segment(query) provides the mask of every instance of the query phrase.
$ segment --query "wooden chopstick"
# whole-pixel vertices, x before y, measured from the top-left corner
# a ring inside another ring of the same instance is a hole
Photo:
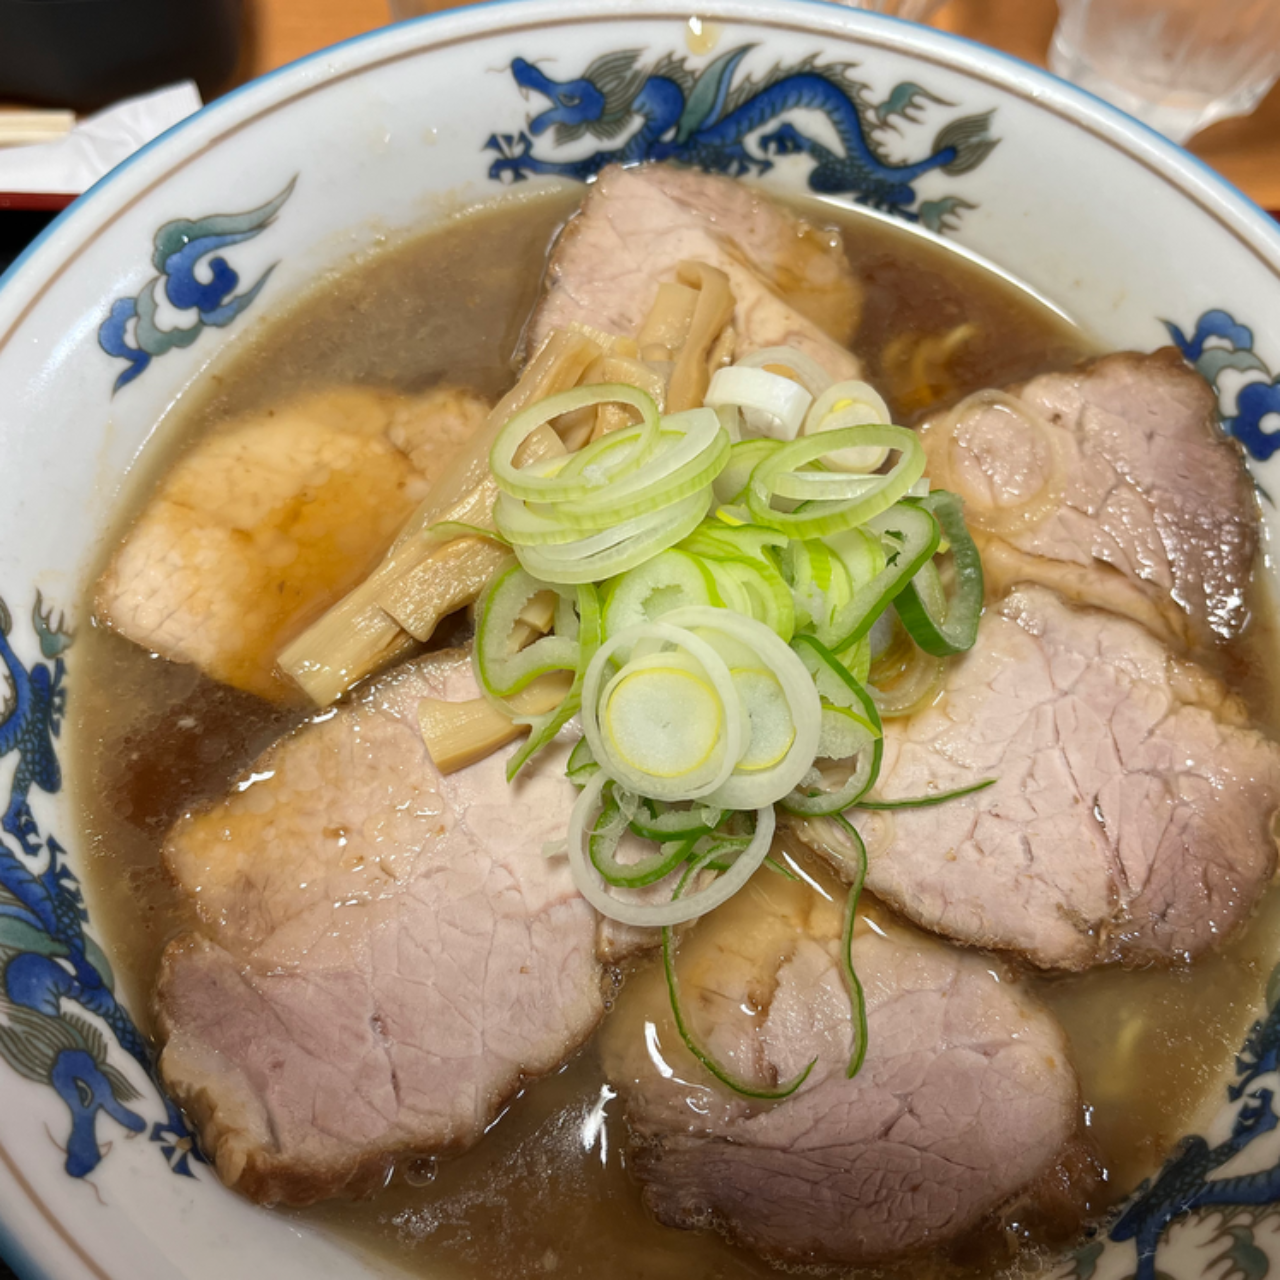
[[[53,141],[66,135],[74,127],[76,119],[74,112],[68,110],[0,107],[0,146],[6,146]]]

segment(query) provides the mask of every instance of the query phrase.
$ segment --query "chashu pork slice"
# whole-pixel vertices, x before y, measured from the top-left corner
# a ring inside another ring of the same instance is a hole
[[[418,729],[416,710],[421,697],[475,697],[467,657],[445,652],[411,663],[270,749],[224,800],[177,823],[166,842],[165,863],[197,912],[199,928],[169,944],[156,991],[163,1082],[192,1118],[223,1181],[257,1201],[306,1204],[328,1196],[361,1194],[382,1185],[398,1156],[460,1151],[476,1141],[526,1079],[555,1069],[587,1038],[603,1011],[601,969],[594,955],[596,914],[574,889],[565,861],[545,858],[543,842],[563,837],[576,792],[563,776],[564,752],[551,748],[527,778],[511,787],[504,778],[506,750],[445,778],[434,771]]]
[[[881,917],[871,926],[859,919],[851,953],[866,994],[868,1049],[859,1075],[847,1078],[852,1041],[850,1001],[841,972],[841,905],[765,872],[735,899],[692,929],[680,944],[677,962],[683,1011],[712,1055],[740,1076],[769,1087],[794,1078],[812,1060],[814,1067],[795,1093],[779,1103],[757,1102],[728,1091],[695,1062],[676,1031],[661,970],[631,978],[600,1037],[604,1070],[625,1104],[633,1145],[628,1163],[642,1183],[645,1202],[660,1220],[675,1227],[713,1227],[779,1263],[871,1264],[951,1242],[1050,1173],[1074,1151],[1080,1114],[1077,1082],[1060,1025],[997,962],[949,947]]]
[[[549,265],[546,292],[531,321],[529,338],[532,351],[553,331],[577,321],[628,337],[636,336],[653,303],[660,283],[674,281],[681,261],[700,260],[727,273],[736,300],[733,322],[739,356],[770,346],[794,345],[818,361],[835,379],[857,377],[860,363],[846,349],[853,339],[861,309],[861,288],[846,260],[838,233],[819,229],[744,184],[692,170],[650,165],[604,170],[555,245]]]
[[[937,486],[954,488],[966,501],[966,517],[981,539],[988,579],[998,588],[1019,581],[1039,581],[1076,600],[1127,614],[1180,645],[1202,648],[1239,634],[1249,617],[1246,595],[1257,545],[1258,507],[1239,446],[1219,429],[1214,392],[1170,347],[1151,355],[1127,353],[1106,356],[1069,372],[1043,375],[1008,393],[979,393],[951,412],[937,415],[921,428],[931,477]]]
[[[131,640],[167,658],[196,665],[213,678],[272,700],[297,699],[297,688],[274,668],[278,651],[368,574],[449,458],[486,416],[489,406],[474,394],[444,387],[413,398],[366,388],[336,388],[242,417],[205,436],[168,472],[113,556],[96,594],[96,617]]]
[[[897,810],[884,822],[865,817],[870,845],[868,886],[917,924],[962,942],[1020,953],[1042,967],[1078,970],[1113,960],[1131,964],[1191,958],[1216,945],[1247,918],[1277,865],[1273,822],[1280,799],[1280,747],[1249,725],[1243,705],[1203,668],[1178,658],[1140,624],[1100,610],[1074,608],[1043,586],[1016,588],[984,614],[974,648],[953,665],[939,700],[908,718],[886,721],[884,759],[876,792],[889,801],[996,779],[986,790],[932,807]],[[806,842],[839,857],[826,825],[798,824]]]

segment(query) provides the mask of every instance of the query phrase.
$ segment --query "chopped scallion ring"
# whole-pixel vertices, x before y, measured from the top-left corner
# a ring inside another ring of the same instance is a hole
[[[833,616],[827,629],[819,628],[819,639],[835,652],[842,652],[862,639],[919,570],[936,553],[940,536],[938,524],[928,512],[903,501],[868,520],[862,528],[880,541],[886,565],[873,579],[858,586],[851,601]]]
[[[942,657],[966,651],[974,645],[981,615],[984,593],[984,578],[980,556],[963,520],[961,501],[955,494],[940,490],[919,501],[919,505],[936,519],[949,544],[953,558],[955,586],[952,598],[948,600],[931,560],[923,565],[907,584],[895,604],[899,616],[914,640],[927,654]]]
[[[609,780],[602,771],[591,778],[578,798],[571,815],[568,836],[568,858],[575,885],[587,900],[602,914],[621,923],[643,927],[657,927],[682,923],[707,913],[735,894],[759,867],[768,852],[775,828],[774,812],[771,806],[762,808],[753,815],[755,827],[749,842],[737,852],[728,868],[704,889],[667,903],[646,903],[624,902],[608,892],[608,886],[591,862],[586,843],[588,832],[593,829],[602,804],[602,791]]]
[[[781,441],[793,441],[805,419],[805,414],[813,400],[811,393],[797,381],[763,369],[737,366],[716,370],[704,399],[710,407],[736,406],[741,414],[744,431],[755,437],[765,437]]]
[[[988,778],[966,786],[947,791],[920,796],[888,801],[878,801],[860,800],[855,807],[871,810],[891,810],[929,807],[949,802],[984,790],[996,784],[998,778]]]
[[[539,676],[555,670],[575,670],[578,658],[578,622],[572,608],[573,593],[559,594],[554,613],[554,631],[522,646],[518,641],[519,633],[532,630],[521,621],[521,614],[536,597],[556,590],[529,575],[520,565],[514,564],[491,581],[479,603],[474,653],[477,677],[484,693],[493,698],[506,699],[519,692]]]
[[[562,479],[557,473],[565,464],[565,458],[551,459],[522,468],[514,466],[514,460],[521,445],[537,428],[564,414],[603,404],[620,403],[635,409],[641,415],[642,429],[635,446],[621,461],[633,467],[644,463],[657,445],[659,418],[657,405],[649,395],[637,388],[623,384],[602,384],[567,390],[535,402],[511,418],[499,434],[490,452],[490,468],[500,488],[514,497],[542,501],[568,501],[587,497],[602,488],[613,478],[616,471],[605,465],[590,474],[581,473]]]
[[[749,809],[772,804],[790,792],[811,764],[817,744],[820,722],[820,703],[812,681],[798,657],[778,635],[762,623],[718,609],[690,607],[665,615],[670,625],[687,629],[711,642],[718,632],[718,641],[744,647],[755,655],[753,666],[761,666],[774,676],[782,693],[781,702],[746,708],[747,729],[730,776],[706,794],[708,802],[732,809]],[[755,716],[759,716],[760,731],[771,739],[780,731],[772,716],[784,703],[794,732],[789,747],[776,765],[756,771],[741,770],[737,765],[744,755],[754,755],[752,740],[756,731]],[[747,665],[735,659],[733,666]]]
[[[816,765],[780,803],[786,810],[807,816],[835,815],[857,804],[878,779],[883,751],[883,733],[879,713],[869,693],[826,648],[811,636],[799,636],[792,646],[812,677],[823,704],[819,752],[834,765],[844,765],[844,780],[833,786]]]
[[[744,718],[727,664],[711,645],[682,627],[661,621],[630,627],[606,641],[594,656],[585,676],[581,716],[584,732],[596,760],[606,775],[637,794],[663,800],[697,799],[717,789],[729,778],[743,750]],[[609,716],[609,701],[628,669],[655,658],[670,668],[680,667],[700,684],[699,692],[716,711],[715,734],[706,738],[711,750],[694,761],[694,747],[683,741],[679,732],[686,717],[679,696],[671,696],[676,687],[669,682],[645,684],[627,706],[625,718]],[[615,672],[613,660],[620,651],[632,653],[640,640],[656,641],[657,652],[635,657]],[[649,719],[637,741],[628,735],[634,722],[642,723],[646,712]]]
[[[529,718],[517,716],[515,722],[530,725],[530,733],[524,744],[512,755],[507,766],[507,780],[512,780],[526,762],[554,739],[580,707],[585,672],[600,643],[600,612],[597,592],[592,585],[579,585],[576,590],[578,622],[578,651],[574,677],[569,690],[559,707],[540,716]]]
[[[679,661],[684,655],[656,654],[645,660],[628,663],[606,687],[601,698],[601,723],[611,754],[635,771],[658,779],[682,779],[695,772],[710,759],[720,738],[723,717],[716,688],[695,669],[692,661]]]
[[[691,605],[711,605],[719,603],[715,580],[708,567],[698,558],[684,551],[673,548],[660,553],[639,566],[611,580],[607,592],[604,610],[604,629],[606,638],[611,638],[628,627],[655,620],[670,609]]]
[[[776,346],[757,350],[737,360],[736,367],[750,369],[780,369],[791,375],[815,398],[820,397],[832,384],[832,378],[818,362],[801,350],[792,346]]]
[[[820,437],[806,437],[782,447],[757,465],[746,487],[747,505],[756,523],[782,530],[793,538],[808,538],[839,532],[864,523],[896,503],[924,472],[925,454],[914,432],[894,426],[858,426],[823,433]],[[898,460],[888,472],[871,476],[854,476],[803,468],[833,448],[883,446],[899,451]],[[798,511],[784,511],[773,504],[778,499],[803,501]]]
[[[803,434],[809,436],[846,427],[862,425],[890,424],[892,420],[884,400],[869,383],[853,380],[833,384],[814,401],[805,419]],[[833,451],[822,455],[823,464],[832,471],[855,473],[871,473],[883,464],[888,452],[885,446],[864,446]]]

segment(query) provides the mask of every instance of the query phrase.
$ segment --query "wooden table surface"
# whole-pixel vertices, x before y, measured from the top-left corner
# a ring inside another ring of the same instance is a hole
[[[240,79],[246,79],[342,39],[373,29],[391,20],[386,0],[246,0],[248,10]],[[1191,149],[1266,208],[1280,210],[1280,85],[1251,117],[1217,124],[1192,141]],[[1043,66],[1056,14],[1055,0],[949,0],[932,24],[1000,48]],[[417,0],[424,12],[454,7],[449,0]]]

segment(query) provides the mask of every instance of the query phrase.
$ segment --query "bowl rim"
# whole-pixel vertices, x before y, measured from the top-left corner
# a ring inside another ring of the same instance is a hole
[[[602,22],[687,21],[691,12],[685,0],[499,0],[484,0],[472,6],[420,15],[359,34],[270,71],[214,100],[152,140],[100,179],[57,216],[0,276],[0,352],[9,343],[45,290],[74,265],[85,246],[141,198],[230,135],[290,103],[391,63],[488,36],[506,36],[547,27],[586,27]],[[1264,210],[1207,163],[1105,101],[1028,62],[958,34],[824,0],[704,0],[697,15],[704,21],[736,22],[818,36],[828,32],[955,71],[1000,90],[1081,129],[1149,171],[1182,198],[1192,201],[1274,274],[1280,278],[1280,227]],[[0,1213],[0,1253],[23,1280],[50,1280],[104,1275],[78,1239],[64,1228],[62,1217],[27,1184],[16,1157],[0,1148],[0,1203],[17,1205],[22,1195],[28,1211]]]
[[[72,243],[73,232],[92,229],[106,193],[124,193],[123,178],[142,180],[133,198],[163,181],[172,167],[161,168],[170,151],[179,159],[178,144],[201,130],[208,135],[206,145],[293,100],[359,75],[381,64],[426,51],[416,38],[423,30],[445,28],[433,49],[497,31],[513,34],[545,25],[584,25],[601,20],[688,19],[689,7],[678,0],[647,0],[642,8],[623,0],[483,0],[471,5],[412,17],[356,35],[267,72],[217,98],[150,141],[82,193],[31,242],[0,277],[0,350],[28,308],[24,307],[6,324],[5,312],[23,286],[35,286],[43,267],[59,275],[81,245]],[[697,15],[705,21],[735,20],[805,32],[826,26],[871,44],[893,47],[907,37],[913,55],[993,85],[1069,122],[1123,153],[1215,218],[1227,232],[1280,275],[1280,226],[1266,211],[1209,164],[1119,108],[1036,65],[962,35],[888,15],[850,8],[831,0],[710,0]],[[786,10],[809,11],[815,22],[778,20]],[[519,22],[503,23],[503,14],[545,14]],[[386,57],[370,59],[361,55],[386,43]],[[891,35],[881,41],[870,37],[886,30]],[[321,70],[325,63],[335,63],[329,75]],[[146,183],[147,170],[158,170]]]

